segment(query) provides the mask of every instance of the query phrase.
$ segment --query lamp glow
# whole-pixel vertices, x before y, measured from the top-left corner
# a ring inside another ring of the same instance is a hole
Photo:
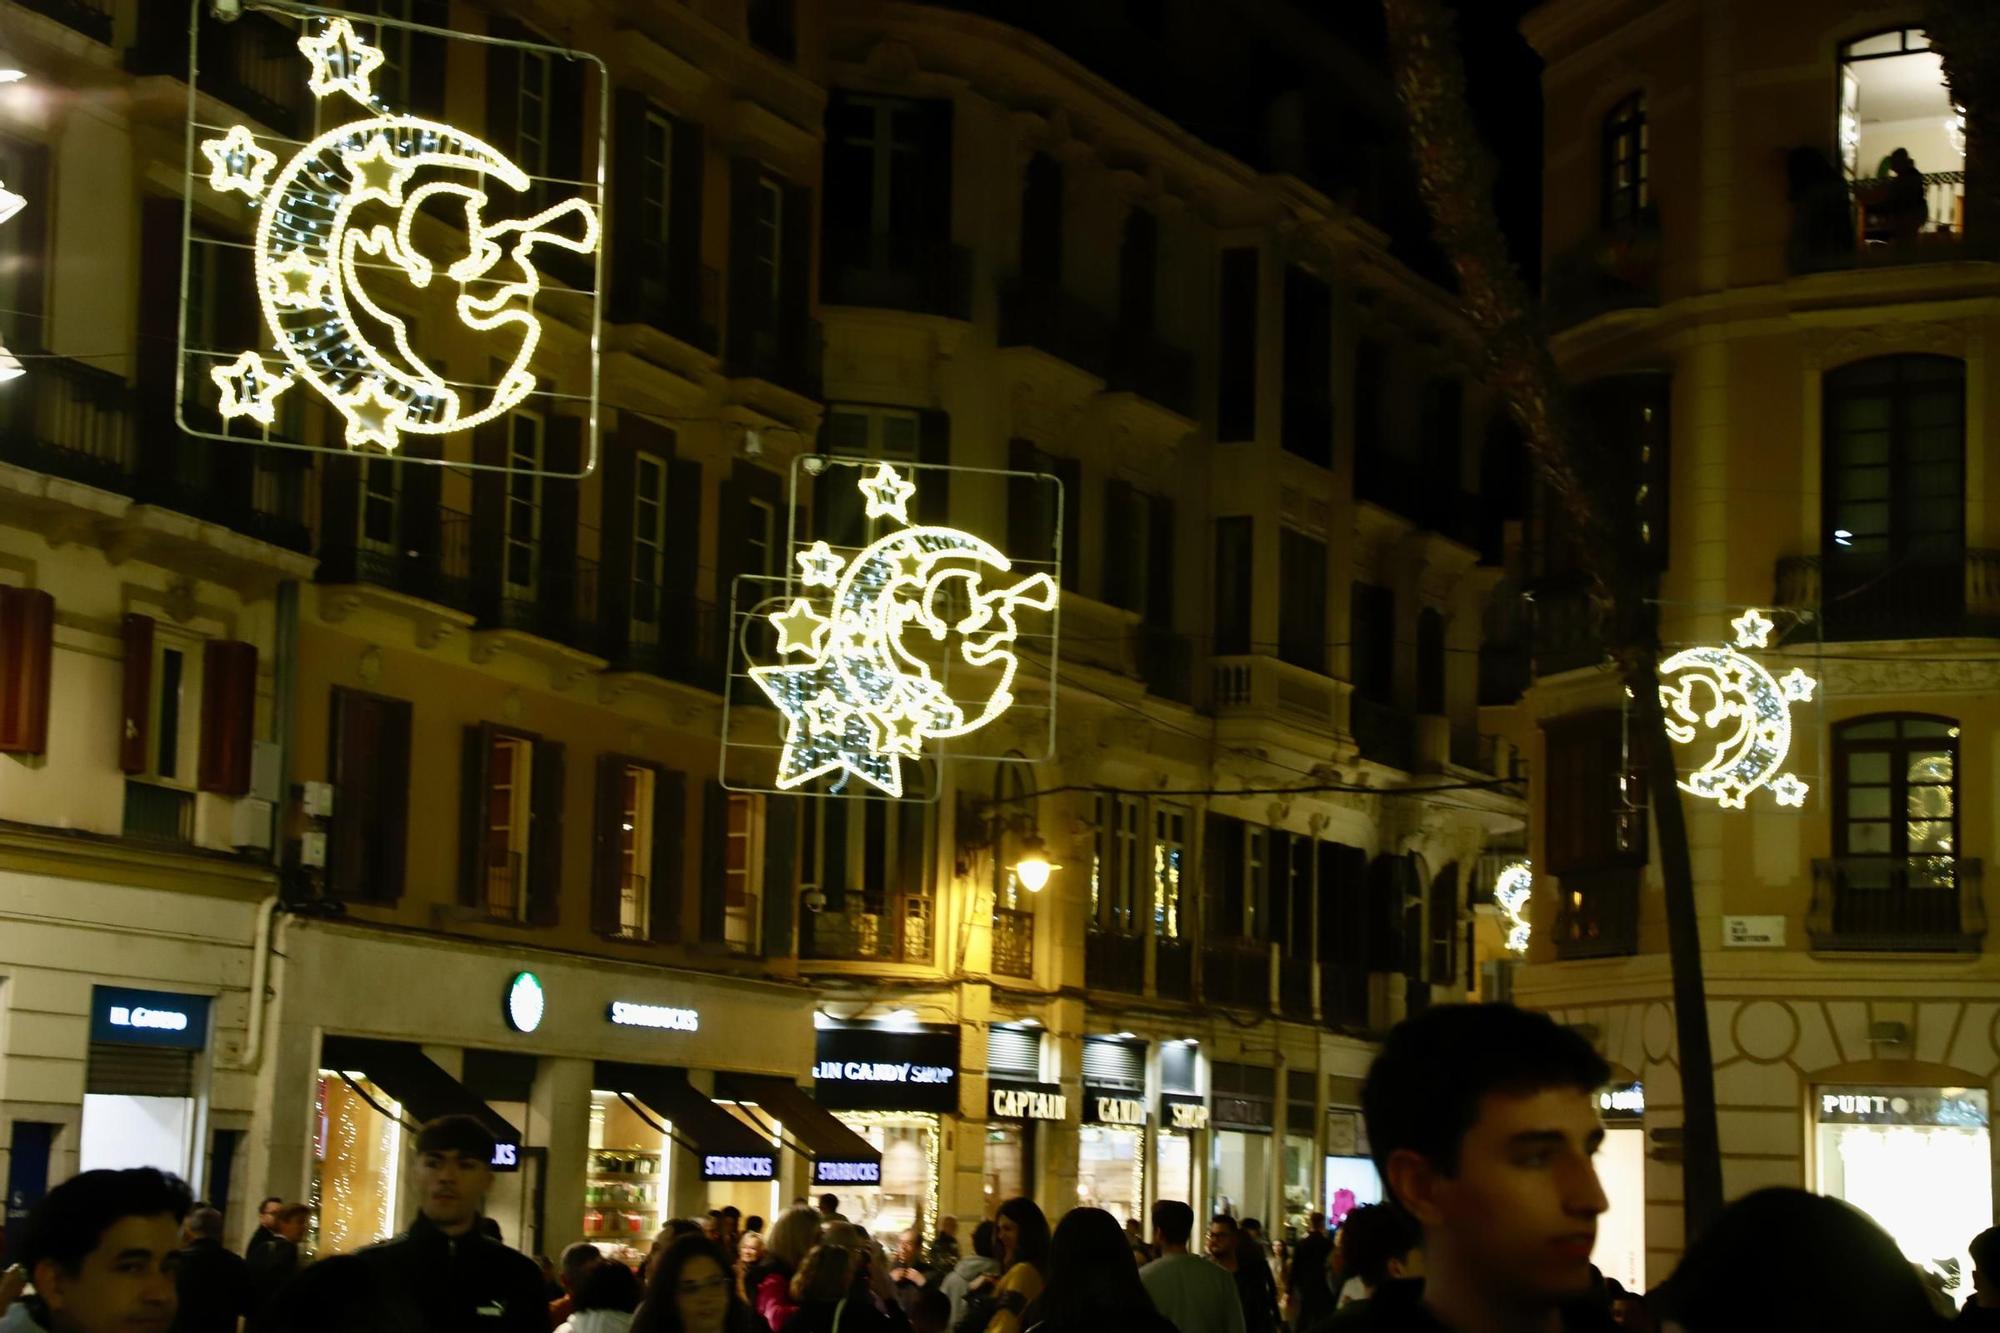
[[[1023,852],[1021,858],[1015,863],[1014,872],[1019,883],[1030,892],[1040,892],[1047,884],[1053,870],[1059,868],[1048,860],[1042,839],[1036,834],[1023,840]]]

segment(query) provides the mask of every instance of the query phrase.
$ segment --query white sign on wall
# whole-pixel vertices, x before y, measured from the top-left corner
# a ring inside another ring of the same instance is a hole
[[[1785,919],[1782,915],[1737,915],[1723,917],[1723,943],[1725,947],[1760,948],[1783,948],[1786,940]]]

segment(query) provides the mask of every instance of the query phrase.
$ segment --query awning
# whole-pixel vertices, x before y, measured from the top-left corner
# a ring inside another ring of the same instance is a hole
[[[718,1087],[739,1101],[754,1103],[804,1145],[814,1162],[814,1184],[878,1185],[881,1180],[881,1152],[789,1080],[769,1076],[726,1074],[718,1076]]]
[[[496,1171],[518,1170],[521,1132],[411,1043],[328,1034],[322,1041],[320,1067],[345,1072],[359,1072],[403,1106],[407,1118],[420,1124],[445,1115],[465,1114],[479,1121],[495,1136],[496,1148],[492,1164]]]
[[[764,1181],[777,1179],[777,1160],[775,1147],[691,1085],[684,1069],[608,1062],[597,1063],[594,1086],[630,1096],[670,1123],[674,1136],[695,1152],[702,1165],[702,1179],[714,1181]]]

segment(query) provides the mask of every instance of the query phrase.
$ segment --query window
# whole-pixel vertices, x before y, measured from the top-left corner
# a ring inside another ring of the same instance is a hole
[[[527,881],[532,812],[534,742],[522,737],[496,733],[492,738],[488,761],[483,834],[485,874],[480,905],[488,916],[508,920],[527,920]]]
[[[527,176],[538,179],[549,174],[551,80],[550,57],[547,53],[522,49],[517,51],[518,60],[517,113],[515,162]],[[544,189],[543,183],[530,188],[538,194]]]
[[[1038,152],[1031,157],[1025,170],[1021,211],[1020,268],[1024,279],[1052,285],[1061,282],[1063,246],[1064,176],[1062,165],[1048,153]]]
[[[752,498],[746,501],[744,544],[744,573],[767,577],[775,574],[774,555],[777,545],[775,508],[768,500]]]
[[[1326,672],[1328,640],[1326,630],[1327,556],[1324,542],[1287,527],[1280,530],[1280,659],[1286,662],[1322,674]]]
[[[1144,809],[1140,798],[1102,793],[1095,798],[1097,831],[1092,871],[1092,927],[1122,933],[1139,931],[1144,903],[1141,886],[1146,867],[1142,852]]]
[[[1350,638],[1352,681],[1357,696],[1378,703],[1388,704],[1394,702],[1395,658],[1395,602],[1393,589],[1384,586],[1357,582],[1352,587]]]
[[[921,435],[919,415],[909,410],[839,405],[828,410],[824,435],[826,452],[832,456],[886,462],[900,466],[918,461]],[[887,519],[866,519],[864,502],[855,485],[861,474],[852,468],[828,469],[817,492],[818,523],[821,534],[835,546],[862,546],[882,535]]]
[[[1187,853],[1188,812],[1182,808],[1161,804],[1154,808],[1153,878],[1153,934],[1162,940],[1179,940],[1182,934],[1182,892]]]
[[[904,100],[841,94],[832,112],[833,166],[847,175],[850,193],[829,193],[832,227],[842,233],[913,237],[916,233],[917,177],[921,167],[920,103]]]
[[[1333,317],[1331,288],[1316,275],[1293,264],[1285,269],[1284,310],[1282,445],[1287,452],[1328,469],[1333,465],[1332,346]]]
[[[1216,939],[1265,940],[1270,926],[1270,831],[1235,818],[1210,812],[1206,821],[1207,915],[1203,930]]]
[[[1841,50],[1838,132],[1843,171],[1860,209],[1861,239],[1866,247],[1912,238],[1917,232],[1957,234],[1964,230],[1965,114],[1953,100],[1940,57],[1921,28],[1889,30],[1849,42]],[[1911,177],[1922,183],[1922,209],[1910,210],[1894,186]],[[1900,149],[1908,160],[1896,159]]]
[[[1118,312],[1120,325],[1127,330],[1150,331],[1153,327],[1155,314],[1159,241],[1157,216],[1145,209],[1135,207],[1127,214],[1119,254],[1120,283]]]
[[[1559,875],[1627,865],[1643,865],[1647,859],[1644,811],[1626,810],[1626,793],[1643,791],[1643,782],[1627,771],[1622,712],[1613,708],[1549,718],[1545,725],[1544,793],[1546,830],[1545,855],[1550,872]]]
[[[193,737],[193,727],[183,728],[184,709],[192,697],[190,691],[193,657],[189,647],[158,636],[154,645],[153,680],[149,733],[152,739],[146,775],[170,784],[187,785],[192,773],[186,750]]]
[[[1218,377],[1217,438],[1223,442],[1248,441],[1256,437],[1259,250],[1247,246],[1224,250],[1220,259],[1218,314]]]
[[[635,624],[657,625],[661,612],[661,591],[665,573],[667,463],[658,456],[640,451],[635,457],[633,477],[632,618]]]
[[[400,475],[402,464],[383,457],[363,456],[360,460],[360,545],[365,549],[388,555],[400,554],[402,547],[399,522],[401,490]]]
[[[1215,637],[1214,651],[1218,655],[1241,655],[1251,652],[1253,545],[1253,519],[1247,515],[1218,518],[1215,524],[1215,563],[1216,575],[1214,615]]]
[[[1835,855],[1852,859],[1841,868],[1844,888],[1945,887],[1955,885],[1958,846],[1956,774],[1959,726],[1949,719],[1911,715],[1861,718],[1836,726],[1833,731],[1836,773]]]
[[[798,863],[800,887],[810,909],[801,918],[806,956],[927,960],[931,957],[930,910],[931,806],[903,802],[810,800],[801,802]],[[823,895],[823,906],[811,911],[815,895]]]
[[[771,176],[760,176],[757,182],[752,234],[753,283],[757,301],[770,319],[775,317],[781,300],[784,185]]]
[[[776,59],[789,62],[796,58],[796,29],[795,16],[796,0],[748,0],[746,36],[753,46]]]
[[[331,757],[328,774],[336,793],[326,871],[328,894],[349,901],[393,902],[400,898],[404,884],[410,761],[411,703],[335,686],[330,699]]]
[[[644,114],[641,138],[638,215],[640,231],[639,238],[644,244],[665,247],[669,239],[670,213],[669,201],[672,166],[672,131],[670,121],[660,113],[649,110]]]
[[[762,797],[746,794],[731,794],[728,799],[724,877],[724,942],[733,953],[754,954],[757,950],[761,873],[761,833]]]
[[[626,763],[621,770],[619,786],[618,872],[618,933],[629,938],[644,939],[650,937],[650,877],[654,859],[654,811],[657,776],[651,767]]]
[[[357,35],[383,53],[383,59],[369,77],[370,88],[382,101],[399,108],[408,107],[411,101],[410,72],[411,31],[394,23],[356,23]],[[339,7],[352,15],[367,15],[382,19],[409,21],[413,18],[411,0],[344,0]],[[418,20],[441,19],[438,15],[427,15]]]
[[[1647,114],[1644,93],[1635,93],[1617,104],[1604,118],[1602,129],[1602,222],[1607,226],[1632,222],[1649,203]]]
[[[511,415],[504,527],[503,570],[509,596],[533,598],[538,583],[543,461],[546,425],[539,414],[518,409]]]

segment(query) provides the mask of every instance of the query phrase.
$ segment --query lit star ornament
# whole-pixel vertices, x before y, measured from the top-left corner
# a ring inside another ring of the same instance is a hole
[[[1739,649],[1764,645],[1774,625],[1753,608],[1731,623],[1738,636],[1734,647],[1695,647],[1676,653],[1661,663],[1659,693],[1669,737],[1678,744],[1695,747],[1699,761],[1679,782],[1681,789],[1730,809],[1745,809],[1750,793],[1767,785],[1780,806],[1801,807],[1810,788],[1794,774],[1781,773],[1792,739],[1791,703],[1810,701],[1817,683],[1796,666],[1778,681],[1763,665]]]
[[[266,372],[262,359],[256,353],[246,351],[229,364],[211,368],[211,377],[220,389],[224,416],[247,416],[265,426],[272,425],[275,415],[275,400],[290,384],[290,377],[282,375],[274,377]]]
[[[821,541],[796,555],[806,588],[828,588],[824,614],[802,597],[770,619],[780,632],[779,652],[807,656],[806,662],[752,666],[749,675],[787,720],[775,786],[786,791],[828,774],[859,778],[893,798],[903,795],[902,760],[921,756],[926,741],[969,734],[992,721],[1012,705],[1020,613],[1054,611],[1060,594],[1047,573],[987,587],[987,576],[1009,574],[1012,562],[989,543],[959,530],[937,526],[905,526],[878,539],[845,562]],[[983,702],[961,702],[904,640],[916,633],[955,648],[959,660],[992,685]],[[886,463],[857,485],[882,511],[871,516],[900,518],[915,487]],[[960,585],[947,597],[939,593],[947,581]]]
[[[283,165],[241,125],[202,144],[212,189],[244,194],[259,206],[254,242],[256,293],[286,382],[306,383],[343,415],[348,447],[395,451],[407,435],[444,435],[468,430],[509,413],[538,387],[533,362],[544,329],[534,306],[543,286],[536,253],[552,248],[589,256],[599,248],[601,219],[593,205],[576,196],[540,206],[539,183],[494,147],[441,121],[378,110],[369,79],[383,64],[383,53],[358,37],[347,19],[335,19],[297,44],[312,65],[306,86],[320,99],[342,93],[367,109],[301,145]],[[413,295],[436,285],[496,368],[489,384],[448,380],[430,349],[417,346],[405,315]],[[223,390],[218,408],[224,419],[259,416],[259,400]],[[463,236],[434,239],[436,221],[417,226],[419,212],[463,226]]]

